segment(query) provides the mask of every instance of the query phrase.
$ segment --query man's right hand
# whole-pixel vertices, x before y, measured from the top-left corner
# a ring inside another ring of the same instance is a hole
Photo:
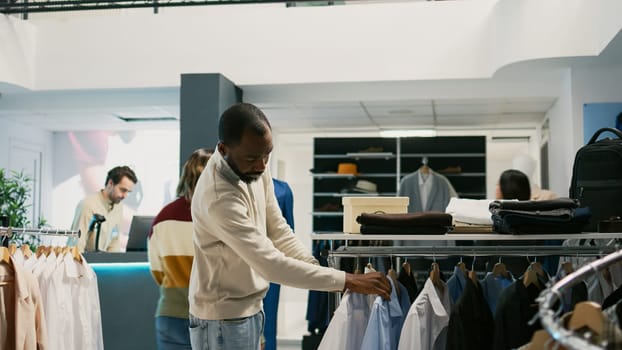
[[[380,296],[385,300],[390,300],[391,286],[387,278],[383,273],[377,272],[371,272],[364,274],[356,274],[346,273],[345,290],[349,289],[353,292],[364,294],[376,294]]]

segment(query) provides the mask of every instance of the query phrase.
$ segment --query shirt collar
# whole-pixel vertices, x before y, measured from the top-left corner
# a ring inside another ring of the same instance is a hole
[[[441,281],[444,286],[443,292],[439,295],[440,292],[436,289],[432,281],[428,278],[425,283],[422,293],[425,293],[428,297],[431,306],[434,313],[439,319],[444,320],[448,322],[449,318],[449,309],[450,305],[448,293],[448,289],[445,283]]]
[[[104,205],[104,207],[108,209],[110,211],[114,208],[114,204],[111,200],[107,199],[106,198],[104,194],[104,189],[101,189],[100,192],[100,197],[101,201]]]
[[[233,170],[218,150],[212,156],[212,158],[215,158],[216,166],[217,171],[228,181],[234,184],[236,184],[241,181],[239,177]]]
[[[457,266],[455,266],[453,274],[456,278],[458,280],[459,284],[462,288],[464,288],[466,284],[466,276],[464,272]]]

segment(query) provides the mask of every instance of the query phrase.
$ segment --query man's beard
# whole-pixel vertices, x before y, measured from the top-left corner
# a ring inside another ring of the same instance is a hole
[[[253,183],[251,182],[257,181],[260,177],[262,173],[250,173],[246,174],[241,174],[243,175],[238,174],[238,175],[242,181],[248,184]]]
[[[226,160],[230,167],[234,172],[240,179],[242,181],[248,184],[258,180],[261,176],[263,172],[245,173],[246,174],[241,173],[237,167],[227,158]]]

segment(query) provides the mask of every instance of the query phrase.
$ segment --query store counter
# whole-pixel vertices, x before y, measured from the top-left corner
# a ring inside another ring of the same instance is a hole
[[[155,337],[154,316],[159,294],[158,288],[150,274],[147,256],[147,252],[128,252],[126,253],[83,253],[84,257],[96,273],[99,292],[104,344],[105,349],[125,350],[156,349]]]

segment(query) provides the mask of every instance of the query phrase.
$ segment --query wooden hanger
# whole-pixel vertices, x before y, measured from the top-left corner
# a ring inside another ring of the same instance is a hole
[[[494,277],[499,277],[508,278],[508,273],[506,265],[500,261],[499,262],[495,264],[492,270],[492,273]]]
[[[54,251],[54,252],[56,256],[58,256],[62,254],[63,248],[64,247],[56,246],[51,249]]]
[[[401,293],[400,288],[399,290],[397,275],[396,271],[391,267],[387,272],[387,274],[391,279],[393,282],[393,283],[397,296],[400,297]]]
[[[534,333],[529,344],[527,348],[529,350],[551,350],[553,349],[566,350],[566,348],[560,344],[555,341],[546,330],[541,329],[535,332]]]
[[[38,246],[35,253],[36,257],[40,257],[43,253],[44,255],[45,250],[45,246]]]
[[[14,254],[17,249],[17,247],[15,243],[10,243],[8,249],[11,256],[14,255]]]
[[[400,296],[401,292],[398,285],[398,278],[396,270],[393,267],[393,263],[394,257],[390,255],[389,259],[390,263],[390,267],[387,272],[387,276],[393,281],[393,283],[396,293],[398,297]]]
[[[466,266],[466,265],[463,261],[459,261],[456,265],[465,275],[466,276],[468,276],[468,272]]]
[[[20,248],[25,258],[29,258],[32,257],[32,253],[33,254],[30,248],[29,244],[23,244]]]
[[[563,263],[562,264],[561,266],[566,275],[568,275],[574,272],[574,268],[572,264],[573,263],[568,261]]]
[[[412,275],[412,269],[410,265],[411,264],[406,261],[402,263],[402,268],[408,277]]]
[[[72,248],[71,246],[71,253],[74,259],[75,260],[80,263],[82,263],[82,256],[79,251],[77,246],[73,246]]]
[[[525,287],[527,287],[531,285],[535,285],[538,289],[542,290],[542,287],[539,281],[537,272],[536,271],[533,267],[534,266],[530,265],[525,272],[523,276],[523,283]]]
[[[0,261],[3,263],[10,264],[10,257],[11,255],[8,248],[6,247],[0,247]]]
[[[600,305],[594,302],[587,301],[577,303],[567,324],[567,328],[570,330],[578,330],[587,327],[599,336],[603,334],[604,323],[602,311]]]
[[[439,265],[435,262],[431,264],[431,270],[429,276],[430,279],[435,287],[442,293],[444,292],[444,286],[441,280],[440,275],[440,269]]]
[[[38,246],[35,254],[36,254],[37,257],[41,257],[43,255],[47,257],[50,253],[52,251],[52,247],[50,246]]]
[[[475,270],[471,270],[469,271],[468,272],[468,278],[473,282],[476,287],[479,286],[479,282],[476,271]]]

